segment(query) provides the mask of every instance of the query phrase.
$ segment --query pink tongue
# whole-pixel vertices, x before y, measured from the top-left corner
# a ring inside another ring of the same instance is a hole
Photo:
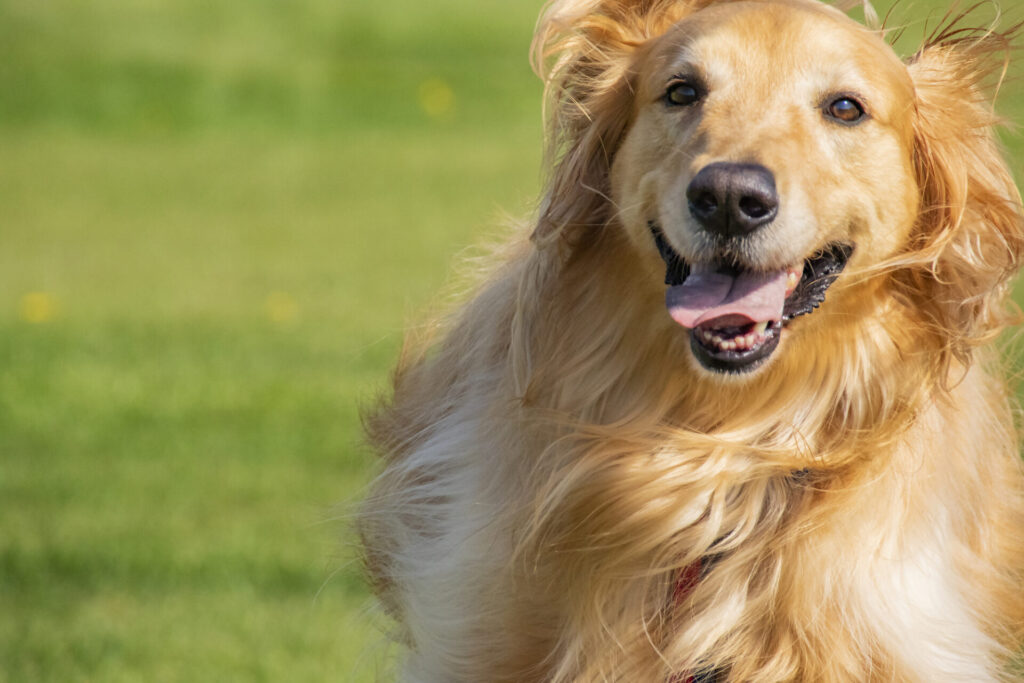
[[[736,318],[723,323],[738,326],[750,322],[781,321],[787,286],[787,269],[766,273],[743,272],[737,275],[711,271],[707,266],[694,268],[683,283],[669,288],[666,295],[666,304],[673,319],[682,326],[692,328],[707,322],[726,317]]]

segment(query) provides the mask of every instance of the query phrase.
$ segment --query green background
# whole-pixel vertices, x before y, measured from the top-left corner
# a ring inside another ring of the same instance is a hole
[[[538,3],[503,0],[340,0],[0,0],[0,681],[370,681],[386,672],[387,652],[351,547],[348,518],[374,467],[360,439],[358,408],[382,392],[406,323],[417,320],[444,282],[454,255],[500,234],[507,215],[527,215],[535,204],[540,174],[540,86],[526,63]],[[1005,89],[1002,110],[1012,116],[1024,111],[1017,81]],[[896,16],[919,19],[931,5],[918,1]]]

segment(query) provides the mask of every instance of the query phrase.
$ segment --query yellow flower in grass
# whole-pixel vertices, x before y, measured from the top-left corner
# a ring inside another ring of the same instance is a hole
[[[276,324],[286,324],[294,321],[298,314],[298,307],[296,302],[291,296],[286,293],[280,292],[272,292],[267,296],[264,307],[267,318],[272,322]]]
[[[451,87],[445,81],[435,78],[430,78],[421,83],[419,89],[419,103],[423,111],[431,118],[437,120],[450,119],[454,113],[455,105],[455,95]]]
[[[58,311],[58,305],[54,296],[45,292],[30,292],[21,297],[19,311],[21,319],[29,323],[36,324],[46,323],[54,318]]]

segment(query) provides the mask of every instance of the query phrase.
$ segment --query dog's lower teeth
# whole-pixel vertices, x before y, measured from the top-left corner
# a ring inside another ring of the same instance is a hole
[[[744,334],[737,332],[735,336],[725,337],[709,329],[702,329],[695,331],[699,338],[708,346],[719,351],[748,351],[754,349],[768,341],[767,332],[770,322],[757,322]],[[732,330],[726,330],[728,335]]]

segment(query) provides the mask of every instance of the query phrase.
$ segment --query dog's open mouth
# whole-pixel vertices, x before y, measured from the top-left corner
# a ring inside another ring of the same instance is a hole
[[[690,330],[691,348],[700,363],[710,370],[735,373],[753,370],[763,363],[777,348],[784,328],[792,319],[813,311],[825,300],[825,292],[844,268],[853,251],[852,245],[837,243],[828,245],[799,264],[767,272],[756,272],[724,264],[687,264],[667,242],[659,228],[652,224],[651,228],[658,250],[666,264],[666,304],[673,320]]]

